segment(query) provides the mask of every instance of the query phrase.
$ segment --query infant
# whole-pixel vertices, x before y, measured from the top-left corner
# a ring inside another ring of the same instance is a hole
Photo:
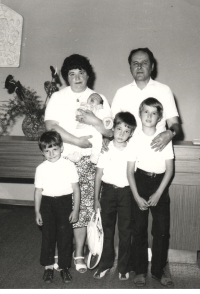
[[[77,162],[81,160],[82,156],[89,156],[90,154],[90,159],[92,163],[97,164],[99,156],[101,151],[102,143],[102,136],[93,126],[78,122],[77,125],[74,135],[78,137],[92,135],[92,138],[88,140],[92,143],[92,148],[81,148],[77,146],[73,146],[73,152],[68,154],[68,158],[72,161]],[[98,118],[102,120],[105,128],[110,130],[113,126],[113,121],[110,115],[111,115],[109,111],[106,111],[103,107],[103,100],[101,96],[97,93],[92,93],[87,100],[87,103],[81,103],[79,109],[88,110],[92,111]],[[77,115],[81,113],[77,109]]]

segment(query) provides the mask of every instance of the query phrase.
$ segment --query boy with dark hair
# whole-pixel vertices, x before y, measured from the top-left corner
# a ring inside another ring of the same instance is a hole
[[[80,197],[79,178],[74,163],[60,156],[63,151],[63,142],[59,133],[55,131],[47,131],[40,136],[39,143],[39,147],[46,160],[36,168],[35,181],[35,205],[36,223],[40,226],[42,226],[42,244],[40,262],[45,268],[43,279],[45,283],[51,283],[53,280],[54,262],[55,248],[57,243],[58,255],[58,264],[63,282],[68,284],[72,279],[72,278],[68,269],[71,265],[72,249],[72,240],[73,236],[72,223],[77,223],[79,211]],[[73,193],[74,207],[72,210],[72,195]]]
[[[132,253],[134,268],[136,275],[133,282],[138,286],[145,286],[146,282],[146,276],[148,268],[148,218],[149,208],[151,211],[153,220],[152,225],[152,230],[153,240],[152,249],[151,272],[152,276],[160,281],[162,285],[167,286],[173,285],[171,278],[166,274],[165,269],[167,263],[169,240],[170,209],[169,207],[170,201],[168,189],[169,189],[169,184],[173,174],[173,160],[174,156],[171,141],[161,152],[155,152],[150,145],[153,138],[160,133],[156,129],[157,123],[161,120],[163,111],[163,105],[156,99],[151,97],[144,100],[139,107],[139,113],[142,124],[142,131],[131,139],[128,160],[127,169],[128,181],[133,194],[133,230]]]
[[[129,276],[129,271],[128,267],[131,249],[131,208],[132,196],[127,177],[127,149],[128,141],[136,127],[136,122],[134,116],[128,112],[121,112],[115,115],[113,131],[114,131],[114,139],[109,144],[109,151],[102,154],[101,153],[97,166],[95,181],[95,200],[94,207],[96,212],[99,207],[101,211],[102,223],[104,234],[104,241],[103,250],[98,270],[95,273],[93,277],[97,279],[103,278],[113,265],[115,255],[114,248],[114,238],[116,222],[117,215],[118,217],[119,243],[118,263],[119,280],[128,280]],[[100,201],[99,199],[101,184],[102,186],[102,191]]]

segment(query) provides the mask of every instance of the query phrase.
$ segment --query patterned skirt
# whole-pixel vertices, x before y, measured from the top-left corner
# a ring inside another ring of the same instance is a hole
[[[79,181],[81,193],[80,209],[79,214],[79,220],[75,223],[73,224],[73,228],[79,228],[87,226],[92,214],[94,211],[94,184],[96,169],[96,165],[90,162],[90,156],[85,156],[81,158],[81,160],[77,163],[75,163],[79,177]]]

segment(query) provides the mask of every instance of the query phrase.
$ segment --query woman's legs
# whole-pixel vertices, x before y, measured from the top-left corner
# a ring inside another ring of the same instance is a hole
[[[75,228],[74,231],[75,246],[75,250],[74,255],[75,257],[84,256],[84,246],[86,238],[87,231],[87,227],[84,227],[80,228]],[[84,260],[82,259],[78,259],[77,262],[79,263],[83,263],[84,265]]]
[[[74,257],[84,257],[84,248],[87,232],[87,226],[90,219],[94,210],[93,208],[94,204],[94,181],[96,169],[95,165],[91,163],[89,156],[84,156],[76,165],[77,170],[79,177],[79,181],[81,193],[81,198],[79,215],[79,219],[77,223],[73,224],[74,232],[75,244],[75,248]],[[85,265],[84,259],[76,259],[75,262],[77,264],[81,264]],[[85,268],[83,266],[83,271],[82,269],[78,270],[81,272],[85,272]]]

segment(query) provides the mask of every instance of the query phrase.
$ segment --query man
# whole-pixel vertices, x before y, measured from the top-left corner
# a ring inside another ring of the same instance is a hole
[[[153,80],[151,77],[154,68],[155,60],[153,54],[148,48],[137,48],[139,49],[132,50],[128,58],[131,73],[134,79],[132,83],[119,89],[116,94],[113,100],[111,108],[113,117],[115,116],[115,114],[121,111],[128,111],[132,113],[135,117],[137,122],[137,128],[135,133],[140,130],[142,126],[141,121],[139,117],[139,106],[141,102],[145,99],[149,97],[153,97],[159,100],[163,105],[164,111],[162,120],[158,123],[157,128],[162,131],[159,135],[154,138],[151,144],[153,149],[156,151],[162,151],[165,147],[172,139],[176,135],[180,133],[180,126],[178,117],[178,113],[172,92],[168,86]],[[166,131],[166,123],[168,128]]]

